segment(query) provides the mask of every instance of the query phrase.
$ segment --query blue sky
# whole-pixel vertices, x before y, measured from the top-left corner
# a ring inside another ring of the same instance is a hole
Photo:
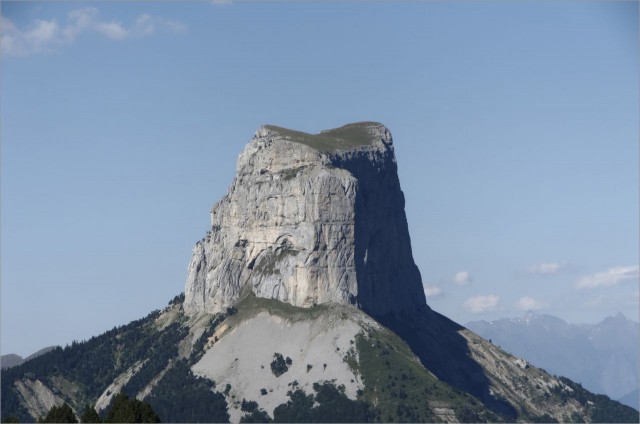
[[[270,123],[313,133],[363,119],[384,122],[393,133],[416,263],[421,271],[430,306],[459,322],[522,315],[527,309],[553,314],[572,322],[595,322],[618,311],[638,320],[639,170],[638,2],[236,2],[2,2],[1,125],[1,351],[25,355],[45,346],[85,339],[159,308],[183,290],[191,248],[208,231],[210,206],[225,193],[233,178],[236,158],[260,124]]]

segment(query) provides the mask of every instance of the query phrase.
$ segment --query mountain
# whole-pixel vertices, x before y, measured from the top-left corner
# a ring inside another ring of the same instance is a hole
[[[227,194],[211,208],[211,230],[195,245],[188,269],[184,293],[173,299],[166,308],[84,342],[60,348],[2,372],[2,417],[15,416],[28,421],[44,415],[53,406],[67,402],[76,414],[90,404],[104,416],[118,392],[148,402],[164,422],[370,422],[512,422],[516,421],[639,422],[638,412],[603,395],[594,395],[567,378],[555,377],[506,352],[427,306],[419,274],[413,259],[391,135],[384,125],[365,121],[313,135],[273,126],[261,127],[239,157],[236,176]]]
[[[19,365],[24,362],[24,357],[23,359],[20,355],[14,354],[9,354],[5,355],[1,355],[0,361],[2,369],[8,368]]]
[[[636,389],[617,399],[620,403],[631,406],[637,410],[640,410],[640,391],[637,387]]]
[[[185,289],[185,308],[188,313],[218,312],[235,303],[246,285],[258,296],[275,299],[302,307],[329,302],[354,305],[373,315],[415,310],[426,303],[418,268],[413,261],[404,204],[390,132],[382,125],[374,123],[358,123],[312,135],[273,126],[262,126],[239,157],[236,177],[227,194],[211,210],[211,230],[195,246]]]
[[[22,358],[21,356],[16,354],[12,354],[2,355],[0,361],[2,369],[8,368],[22,364],[24,362],[34,358],[50,351],[54,349],[56,346],[51,346],[42,349],[30,355],[26,358]]]
[[[24,422],[43,415],[53,406],[67,402],[77,414],[89,403],[104,415],[118,392],[147,401],[165,422],[214,422],[255,418],[267,415],[277,421],[308,421],[334,422],[349,417],[348,421],[419,422],[474,422],[553,421],[638,422],[638,414],[632,409],[599,395],[593,395],[567,379],[554,377],[503,351],[429,308],[414,316],[401,316],[386,323],[397,328],[396,333],[353,306],[331,303],[301,308],[246,292],[236,305],[223,313],[190,316],[185,313],[181,295],[164,309],[84,342],[56,349],[21,365],[2,371],[2,417],[17,416]],[[317,419],[302,414],[314,404],[340,414]],[[313,397],[310,403],[300,402],[300,394]],[[364,411],[354,418],[346,415],[354,410]]]
[[[513,319],[505,318],[493,321],[477,321],[466,323],[467,327],[481,336],[492,341],[504,349],[529,361],[555,374],[564,375],[580,383],[587,389],[597,393],[603,393],[614,399],[621,399],[626,395],[624,403],[638,409],[638,399],[637,392],[640,381],[640,325],[628,319],[621,313],[613,317],[608,317],[596,324],[569,324],[559,318],[545,314],[527,313],[524,317]]]

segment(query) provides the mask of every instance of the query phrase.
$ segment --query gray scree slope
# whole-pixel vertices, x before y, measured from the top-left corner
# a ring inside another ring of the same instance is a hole
[[[419,271],[413,260],[404,206],[404,196],[400,188],[391,133],[380,123],[364,122],[348,125],[314,135],[272,126],[260,127],[238,158],[236,176],[228,192],[211,210],[211,228],[203,239],[195,245],[187,276],[184,307],[187,313],[218,312],[234,304],[244,290],[250,288],[256,296],[275,299],[301,307],[330,302],[355,305],[373,316],[413,310],[426,304]]]

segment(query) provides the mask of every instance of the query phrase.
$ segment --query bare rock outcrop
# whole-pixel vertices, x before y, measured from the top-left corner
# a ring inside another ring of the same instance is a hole
[[[413,310],[426,304],[419,271],[413,260],[404,206],[404,196],[400,188],[391,134],[383,124],[368,122],[351,124],[314,135],[272,126],[261,126],[239,157],[236,176],[228,192],[211,210],[211,229],[194,248],[186,282],[184,308],[189,313],[207,312],[214,313],[233,305],[248,288],[258,297],[271,298],[302,307],[329,302],[352,304],[375,316]]]

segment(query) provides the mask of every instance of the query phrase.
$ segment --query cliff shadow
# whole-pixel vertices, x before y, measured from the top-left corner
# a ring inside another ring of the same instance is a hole
[[[391,314],[374,317],[381,323],[393,331],[406,342],[425,367],[437,377],[455,388],[471,394],[481,401],[486,407],[510,421],[514,420],[517,416],[517,411],[512,405],[505,401],[492,396],[489,389],[490,382],[482,367],[472,358],[466,339],[458,333],[463,327],[446,317],[434,311],[426,305],[421,309],[415,312],[398,315]]]

